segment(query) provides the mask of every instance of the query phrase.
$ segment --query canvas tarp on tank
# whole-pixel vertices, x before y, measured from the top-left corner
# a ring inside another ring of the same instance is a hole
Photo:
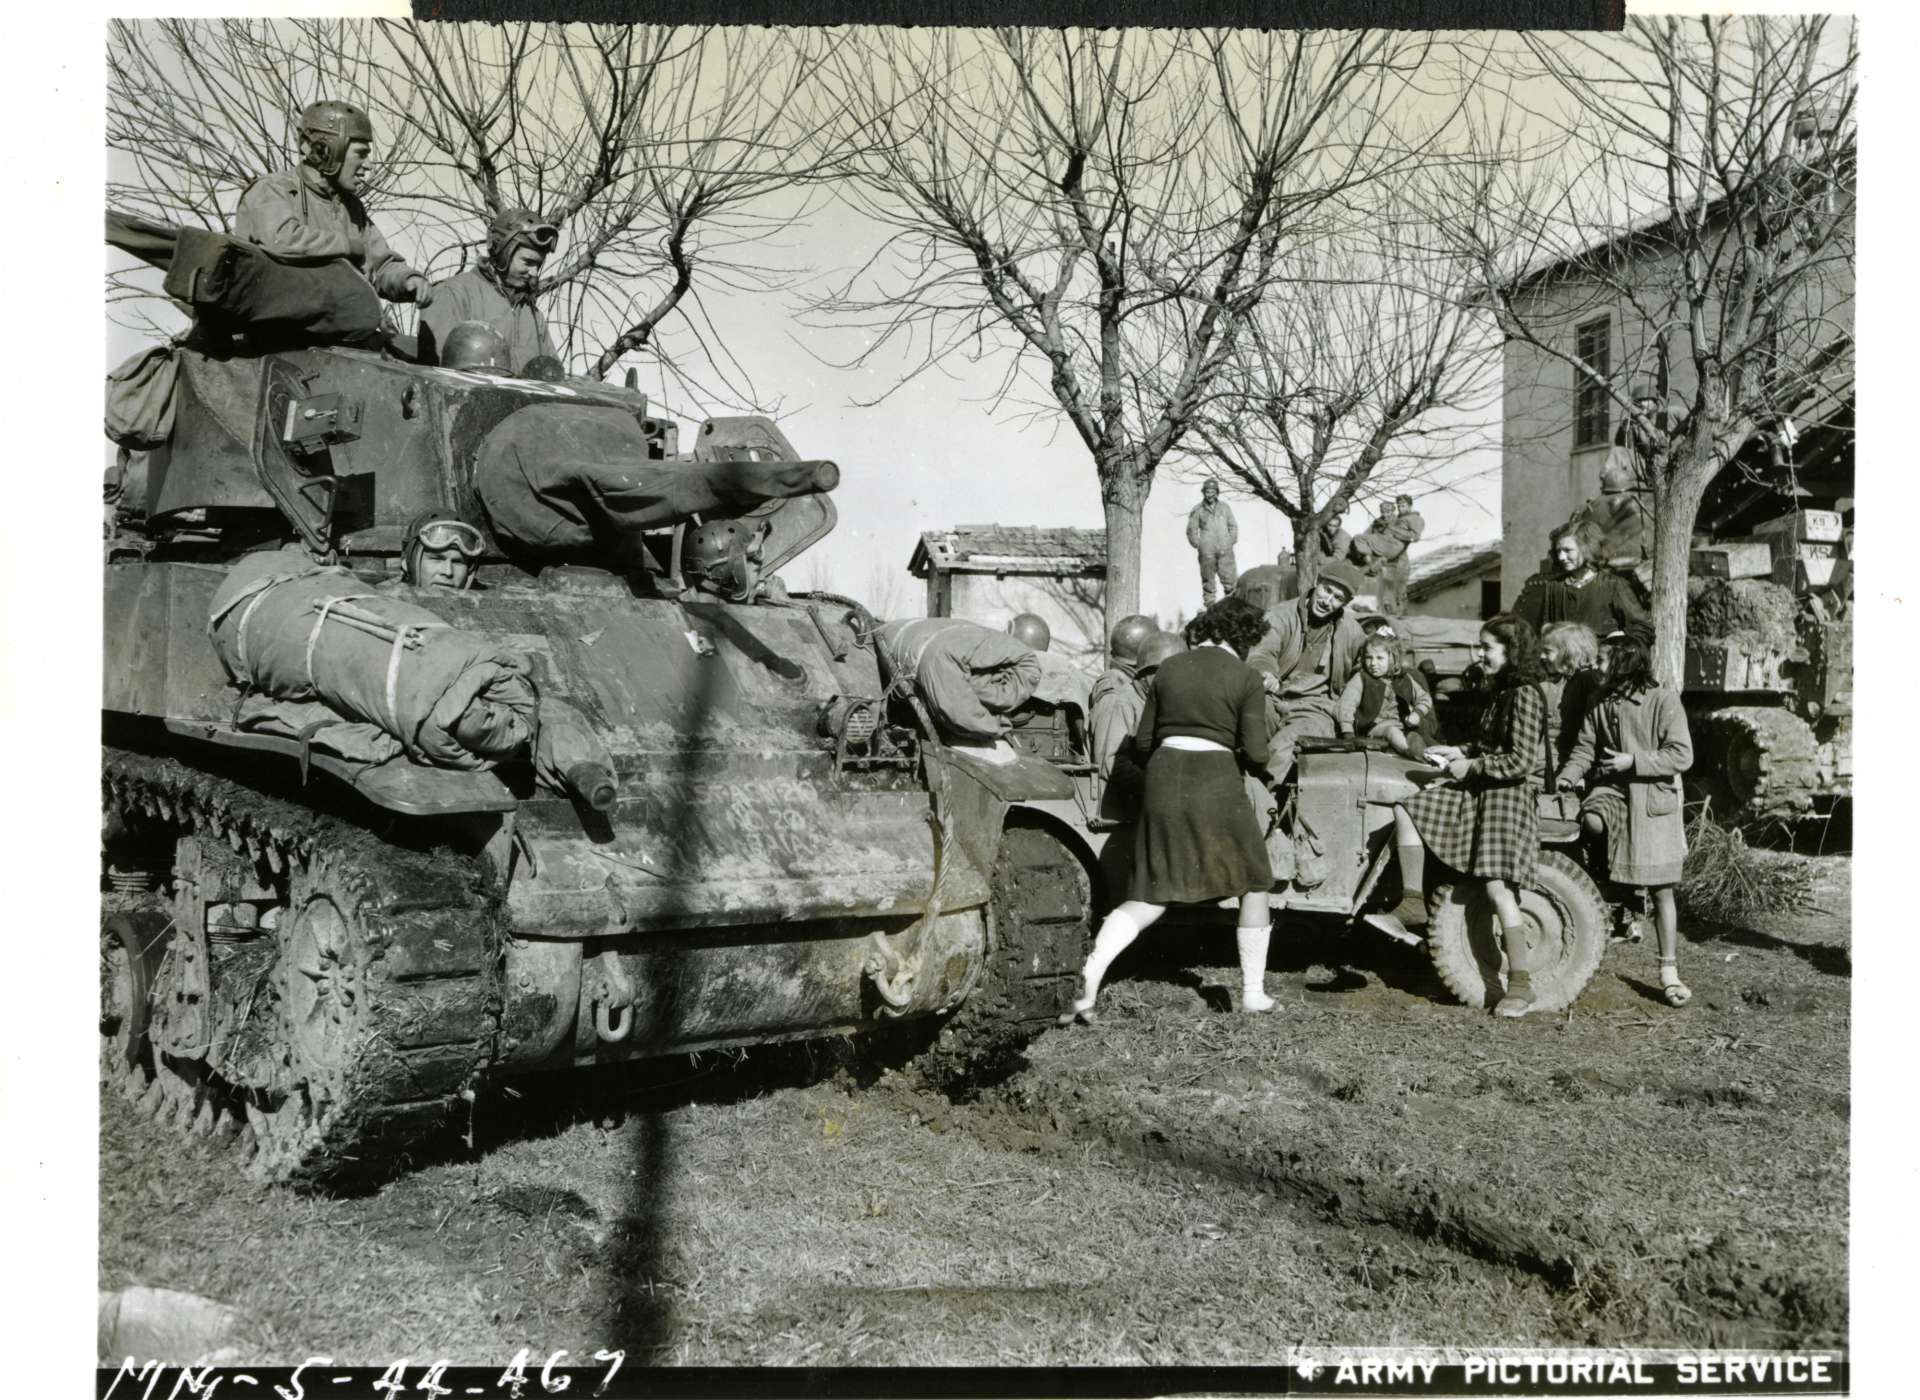
[[[249,556],[233,569],[214,596],[208,625],[217,654],[235,682],[283,701],[319,700],[343,716],[377,725],[417,761],[458,769],[482,769],[524,750],[534,731],[538,698],[525,658],[480,636],[454,629],[424,607],[373,590],[342,568],[316,566],[304,552],[289,549]]]
[[[475,460],[475,486],[495,536],[512,549],[545,556],[583,555],[634,564],[641,532],[678,524],[700,514],[747,510],[766,500],[808,494],[832,483],[823,479],[823,463],[743,460],[692,463],[649,460],[646,434],[631,412],[613,407],[539,404],[518,409],[487,437]]]
[[[297,265],[278,262],[259,248],[212,231],[180,227],[109,209],[106,215],[106,242],[167,272],[165,291],[213,327],[302,344],[376,344],[381,336],[383,310],[378,293],[363,275],[344,259]]]

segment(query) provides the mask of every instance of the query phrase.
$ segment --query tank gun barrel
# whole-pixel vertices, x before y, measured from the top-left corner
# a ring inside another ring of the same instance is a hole
[[[715,512],[738,514],[769,501],[829,492],[839,485],[840,471],[833,461],[774,461],[726,460],[705,462],[651,463],[640,469],[643,480],[636,481],[631,525],[645,529],[661,528]],[[651,495],[653,501],[642,504],[638,498]]]
[[[647,441],[633,416],[613,408],[535,405],[513,413],[482,443],[474,463],[474,482],[496,536],[509,548],[540,554],[615,555],[645,532],[668,528],[710,514],[740,515],[766,502],[828,493],[839,484],[839,468],[833,462],[724,458],[712,460],[666,460],[648,457]]]

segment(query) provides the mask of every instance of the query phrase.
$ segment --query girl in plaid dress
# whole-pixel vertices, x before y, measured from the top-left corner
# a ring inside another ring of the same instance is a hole
[[[1437,783],[1408,798],[1395,809],[1396,839],[1403,885],[1410,895],[1423,892],[1425,852],[1461,873],[1481,879],[1500,920],[1510,965],[1507,993],[1494,1009],[1497,1016],[1523,1017],[1534,1002],[1523,921],[1514,891],[1531,887],[1539,849],[1537,799],[1547,777],[1548,735],[1547,703],[1541,691],[1536,636],[1529,622],[1507,613],[1483,625],[1475,654],[1495,693],[1481,718],[1474,741],[1465,747],[1439,746],[1427,750],[1426,761],[1445,768],[1451,781]]]

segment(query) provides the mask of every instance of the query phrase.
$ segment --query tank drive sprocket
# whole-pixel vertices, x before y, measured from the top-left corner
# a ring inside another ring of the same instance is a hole
[[[172,833],[176,842],[172,931],[142,1018],[132,1014],[126,928],[103,937],[103,1029],[111,1025],[108,1077],[156,1116],[206,1136],[231,1137],[251,1177],[312,1186],[352,1177],[449,1125],[492,1055],[500,1012],[501,902],[493,881],[478,858],[449,848],[399,848],[350,822],[171,759],[108,748],[104,765],[105,799],[112,814],[147,837]],[[143,1030],[146,1054],[125,1027]]]

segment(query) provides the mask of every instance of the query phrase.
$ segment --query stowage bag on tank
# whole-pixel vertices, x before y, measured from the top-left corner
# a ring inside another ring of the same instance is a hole
[[[340,714],[377,725],[395,738],[415,761],[458,769],[483,769],[524,749],[533,732],[539,697],[522,655],[450,626],[426,608],[373,590],[342,568],[317,566],[299,549],[251,555],[236,566],[216,592],[210,611],[209,632],[222,663],[235,682],[283,700],[319,700]],[[371,627],[354,616],[378,618]]]
[[[543,555],[584,554],[632,563],[641,532],[675,525],[699,514],[806,494],[823,488],[822,463],[737,461],[675,462],[647,459],[647,438],[630,412],[608,407],[533,405],[515,411],[488,436],[475,460],[475,485],[495,535],[520,550]]]
[[[381,338],[382,306],[374,287],[345,259],[298,265],[279,262],[257,247],[208,230],[179,227],[109,209],[106,221],[107,242],[167,271],[166,292],[221,329],[245,328],[256,334],[280,336],[303,343],[377,344]]]

